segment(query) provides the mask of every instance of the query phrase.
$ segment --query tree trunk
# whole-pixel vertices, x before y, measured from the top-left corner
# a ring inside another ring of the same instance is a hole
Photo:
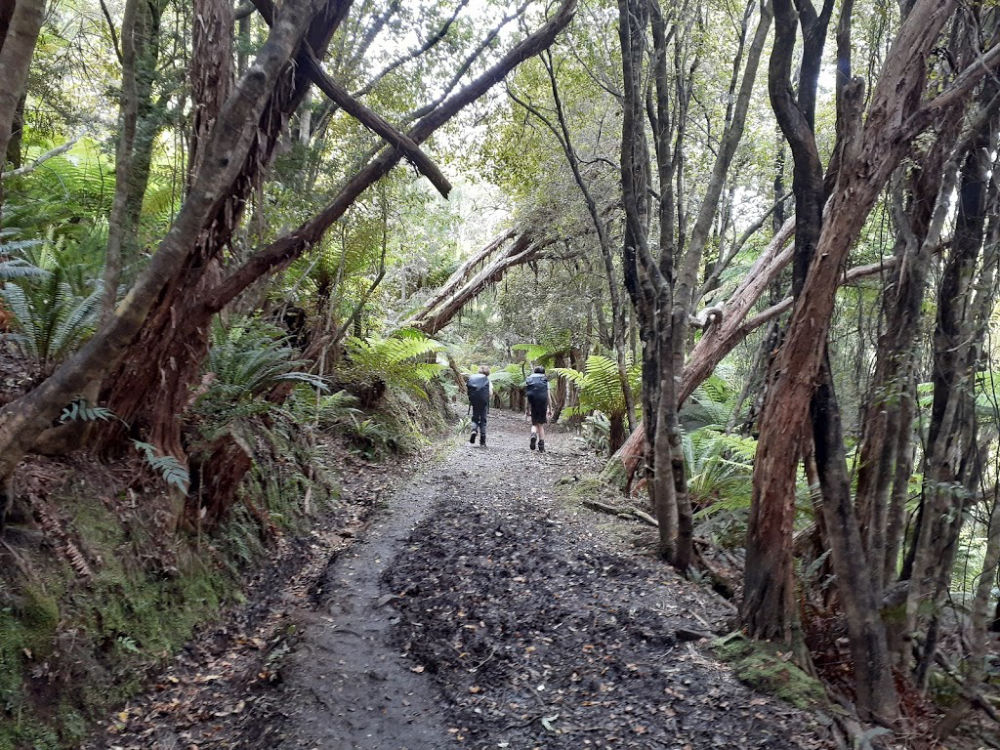
[[[987,526],[987,539],[983,567],[977,584],[968,619],[968,654],[962,663],[967,695],[948,711],[935,729],[935,736],[942,740],[948,737],[961,722],[972,706],[967,694],[978,690],[986,673],[989,652],[988,643],[990,606],[993,588],[1000,563],[1000,499],[994,485],[991,509]]]
[[[24,121],[24,110],[26,102],[26,93],[22,93],[18,101],[12,121],[11,134],[8,144],[6,154],[6,162],[11,170],[16,170],[22,166],[22,148]]]
[[[254,255],[225,278],[205,301],[204,308],[210,312],[221,310],[248,287],[264,275],[282,269],[312,247],[365,190],[390,171],[404,156],[397,148],[388,148],[348,179],[329,204],[315,216],[290,232],[280,237]],[[484,94],[519,64],[548,46],[574,16],[576,0],[564,0],[548,21],[514,47],[508,54],[460,91],[428,110],[406,135],[413,143],[420,144],[459,112]]]
[[[740,611],[742,623],[753,637],[791,642],[799,620],[794,603],[792,548],[796,467],[806,433],[802,418],[793,428],[785,420],[797,413],[803,416],[812,394],[806,391],[793,401],[777,390],[767,392],[761,418],[761,436],[754,472],[754,491],[747,533],[747,555],[744,579],[744,600]],[[793,190],[796,201],[792,296],[800,300],[808,266],[813,257],[823,222],[823,172],[813,134],[816,83],[832,3],[826,1],[819,15],[809,1],[798,4],[798,15],[789,0],[774,0],[775,38],[769,65],[768,81],[771,104],[793,155]],[[792,53],[797,37],[800,22],[804,47],[798,81],[798,98],[794,96],[791,81]],[[771,450],[764,439],[770,425],[784,424],[783,439]],[[810,344],[814,346],[825,340],[825,333]]]
[[[221,254],[228,245],[240,221],[249,196],[261,180],[289,117],[311,82],[302,66],[287,66],[282,73],[257,123],[252,146],[240,163],[238,177],[225,187],[222,206],[200,235],[183,267],[159,294],[154,307],[124,358],[106,383],[104,397],[109,407],[162,452],[179,457],[184,455],[178,418],[188,406],[191,386],[196,380],[207,349],[212,312],[204,307],[204,299],[222,277]],[[192,61],[192,83],[195,93],[195,113],[189,174],[199,174],[209,142],[207,135],[215,130],[222,95],[232,84],[232,4],[224,0],[200,0],[203,18],[196,26],[197,51]],[[324,49],[347,7],[338,0],[326,0],[315,14],[306,38],[314,49]],[[105,432],[105,441],[117,440],[117,429]]]
[[[549,55],[543,58],[549,78],[559,129],[549,123],[547,119],[535,110],[529,107],[541,120],[547,124],[560,143],[576,183],[584,199],[592,223],[597,233],[612,311],[611,341],[614,349],[619,381],[622,389],[626,407],[626,415],[630,429],[635,425],[635,404],[627,373],[625,337],[625,307],[621,298],[620,287],[614,265],[614,253],[607,227],[598,209],[597,203],[580,170],[580,160],[576,152],[564,112],[559,92],[555,70]]]
[[[142,205],[149,178],[153,144],[162,127],[163,104],[155,105],[152,99],[152,85],[156,77],[159,54],[159,39],[162,8],[159,0],[127,0],[123,17],[120,39],[122,62],[122,80],[119,104],[119,136],[116,155],[115,194],[109,219],[103,279],[102,322],[107,322],[114,313],[123,262],[137,258],[139,244],[138,232]]]
[[[8,0],[4,4],[4,17],[9,18],[5,32],[0,40],[0,79],[5,83],[0,89],[0,154],[6,155],[15,117],[26,86],[28,72],[44,14],[45,0]]]
[[[786,637],[795,613],[790,605],[791,567],[788,551],[794,507],[796,448],[804,430],[810,401],[826,350],[815,343],[825,341],[832,313],[837,279],[846,255],[891,171],[895,168],[914,134],[934,115],[962,100],[953,90],[920,107],[925,57],[955,5],[934,0],[917,0],[901,27],[874,91],[863,128],[853,122],[841,131],[838,146],[840,164],[828,214],[804,274],[795,274],[805,280],[796,299],[786,339],[770,371],[772,388],[764,408],[755,472],[746,571],[745,602],[740,614],[752,634],[765,637]],[[789,6],[783,1],[775,5],[779,29],[795,23]],[[772,56],[772,78],[784,87],[787,79]],[[777,36],[774,50],[789,49],[786,29]],[[772,88],[772,101],[788,95],[788,89]],[[858,707],[862,714],[884,710],[878,705]],[[777,612],[765,607],[769,604],[782,607]],[[799,85],[800,107],[805,87]],[[780,64],[788,71],[789,59]]]
[[[976,438],[975,373],[979,362],[985,326],[996,296],[994,258],[983,263],[979,283],[974,283],[976,267],[986,236],[986,216],[996,209],[996,193],[989,190],[989,176],[994,166],[986,145],[994,142],[998,131],[995,87],[986,86],[981,96],[990,116],[984,120],[968,146],[962,165],[956,226],[938,294],[933,373],[934,393],[927,443],[919,529],[914,543],[900,658],[907,664],[911,650],[907,646],[907,637],[916,632],[922,605],[928,603],[934,616],[946,591],[969,492],[977,489],[980,446]],[[922,662],[929,667],[933,654],[933,644],[927,642]]]
[[[197,175],[176,219],[145,270],[120,305],[113,319],[106,324],[76,353],[39,386],[0,409],[0,479],[9,477],[28,449],[68,402],[91,382],[104,377],[124,353],[144,324],[156,301],[184,266],[205,226],[223,209],[228,189],[240,173],[266,103],[313,16],[310,0],[286,0],[282,6],[280,23],[276,24],[249,71],[227,103],[207,147],[203,167]],[[156,394],[158,379],[153,379],[151,389]]]
[[[898,511],[889,500],[898,461],[908,461],[913,409],[901,407],[914,388],[914,353],[921,317],[921,309],[932,253],[938,242],[954,185],[954,169],[945,169],[945,161],[949,145],[956,139],[958,122],[953,119],[951,123],[940,123],[937,139],[906,172],[906,194],[902,184],[893,191],[894,215],[899,228],[893,256],[900,259],[886,285],[885,330],[878,342],[874,377],[868,389],[870,395],[862,425],[856,497],[857,514],[862,527],[872,580],[878,595],[889,582],[895,567],[899,547],[889,527],[898,535]]]
[[[552,416],[551,420],[553,424],[558,423],[561,412],[565,408],[568,396],[569,386],[569,381],[564,375],[558,375],[556,381],[554,391],[552,395],[551,404]],[[563,368],[567,366],[567,362],[566,351],[554,353],[553,365],[557,368]]]
[[[820,384],[811,400],[810,411],[817,466],[823,498],[822,506],[838,593],[844,609],[855,675],[856,704],[862,718],[887,724],[894,720],[898,712],[898,701],[887,644],[885,628],[879,614],[880,598],[872,579],[851,497],[849,476],[838,407],[834,390],[828,356],[822,365]]]

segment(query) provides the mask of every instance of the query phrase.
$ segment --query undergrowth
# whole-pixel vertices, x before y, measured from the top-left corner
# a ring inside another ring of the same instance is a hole
[[[16,563],[0,571],[0,750],[49,750],[78,746],[95,721],[142,689],[152,674],[193,635],[198,625],[212,619],[225,604],[242,601],[243,576],[267,559],[274,534],[302,533],[312,518],[336,500],[335,484],[315,445],[278,428],[261,435],[256,465],[243,490],[245,498],[213,536],[175,534],[169,499],[162,490],[139,494],[125,487],[111,488],[98,482],[70,480],[45,503],[74,542],[73,548],[85,560],[75,566],[44,534],[28,528],[16,530],[5,554]],[[266,511],[269,528],[262,528],[261,516],[248,510],[252,507]]]

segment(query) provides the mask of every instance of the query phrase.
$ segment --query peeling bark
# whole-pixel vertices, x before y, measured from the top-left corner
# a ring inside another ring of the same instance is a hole
[[[0,478],[9,477],[25,453],[66,404],[90,383],[105,376],[131,344],[160,295],[183,268],[207,222],[224,206],[228,188],[238,175],[256,134],[256,124],[279,77],[303,35],[313,14],[311,0],[285,0],[279,19],[250,69],[226,104],[207,144],[203,168],[198,173],[176,219],[145,270],[119,306],[113,319],[102,327],[82,348],[36,388],[0,409]],[[157,393],[155,377],[150,388]]]

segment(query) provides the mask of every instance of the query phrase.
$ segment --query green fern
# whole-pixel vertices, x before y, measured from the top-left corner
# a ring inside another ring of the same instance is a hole
[[[611,424],[607,416],[599,410],[585,417],[582,427],[584,441],[589,448],[599,454],[606,455],[609,451],[610,444]]]
[[[176,488],[186,496],[191,478],[187,470],[173,455],[158,455],[155,446],[149,443],[133,439],[133,444],[144,456],[147,463],[153,471],[160,475],[168,485]]]
[[[281,382],[288,380],[298,381],[320,390],[328,388],[325,379],[298,369],[307,363],[295,357],[296,351],[285,344],[278,330],[265,324],[248,322],[225,328],[217,320],[213,330],[213,344],[205,365],[206,377],[211,382],[196,404],[196,410],[217,426],[238,418],[265,412],[273,406],[256,398]]]
[[[17,330],[10,338],[21,350],[24,355],[36,361],[44,372],[50,371],[56,363],[64,359],[90,336],[96,324],[102,293],[101,282],[95,282],[96,290],[86,296],[77,296],[65,281],[61,269],[57,268],[43,277],[23,278],[15,282],[8,282],[0,292],[4,305],[13,316]]]
[[[524,364],[511,363],[502,369],[492,371],[490,375],[490,380],[495,394],[505,396],[514,390],[520,389],[524,382],[526,375],[530,373],[530,369]]]
[[[71,404],[64,408],[60,417],[60,423],[64,423],[74,421],[107,421],[118,418],[112,410],[105,407],[90,404],[87,400],[81,397],[73,401]]]
[[[585,372],[580,372],[571,368],[553,368],[552,372],[564,377],[578,389],[580,405],[568,408],[563,412],[568,416],[584,416],[598,410],[612,419],[621,419],[626,414],[626,404],[616,361],[600,355],[591,355],[587,360]],[[641,375],[640,367],[633,365],[627,372],[630,387],[633,393],[637,392]]]
[[[437,341],[411,329],[404,329],[387,338],[375,336],[362,339],[351,337],[345,342],[349,360],[341,369],[339,374],[347,382],[369,385],[380,380],[388,389],[399,389],[424,399],[428,398],[423,386],[444,369],[442,364],[417,361],[418,359],[442,350],[444,346]]]
[[[679,418],[685,429],[692,431],[706,427],[721,431],[725,430],[737,407],[738,391],[719,375],[713,374],[696,389],[679,413]]]
[[[729,434],[710,428],[703,428],[683,435],[682,444],[688,480],[688,489],[693,504],[699,509],[698,516],[704,518],[723,511],[731,512],[748,509],[751,502],[753,465],[757,444],[752,438]]]
[[[48,272],[30,263],[26,260],[22,258],[9,258],[8,260],[0,261],[0,281],[8,281],[24,279],[29,279],[36,280],[45,278],[48,274]],[[0,245],[0,255],[4,255],[8,247]]]

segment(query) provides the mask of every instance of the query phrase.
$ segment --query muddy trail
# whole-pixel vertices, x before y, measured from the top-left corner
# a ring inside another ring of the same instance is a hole
[[[436,460],[407,468],[369,523],[336,531],[333,546],[315,545],[324,563],[267,593],[266,613],[218,638],[216,647],[192,646],[150,691],[109,721],[108,732],[87,748],[287,748],[416,750],[478,748],[823,748],[833,746],[816,716],[744,687],[714,655],[705,634],[726,632],[733,608],[706,589],[683,580],[629,541],[636,525],[587,511],[567,496],[576,478],[597,468],[569,434],[549,433],[546,453],[530,452],[524,419],[493,412],[487,448],[456,438]]]

